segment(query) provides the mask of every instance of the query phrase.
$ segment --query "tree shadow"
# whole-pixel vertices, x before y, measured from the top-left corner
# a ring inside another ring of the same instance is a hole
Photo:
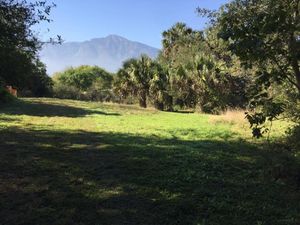
[[[171,113],[187,114],[193,114],[196,112],[192,110],[176,110]]]
[[[229,224],[233,225],[238,224],[299,224],[299,193],[292,186],[269,179],[266,175],[269,160],[273,155],[245,142],[215,141],[208,140],[198,141],[187,141],[175,139],[164,139],[152,136],[144,137],[121,133],[68,132],[43,130],[21,130],[16,128],[0,131],[0,152],[1,156],[0,167],[0,204],[1,210],[0,214],[3,224],[103,224],[159,224]]]
[[[63,105],[59,105],[54,103],[32,102],[28,102],[20,101],[16,104],[14,104],[10,106],[7,106],[3,109],[1,109],[1,112],[5,114],[12,115],[24,115],[44,117],[44,116],[49,117],[82,117],[88,115],[94,114],[103,115],[116,116],[120,116],[120,114],[118,113],[103,112],[103,111],[78,108],[73,106]]]
[[[214,130],[213,132],[209,132],[207,131],[204,133],[203,131],[196,129],[171,129],[167,131],[169,132],[168,133],[172,135],[174,138],[186,136],[195,137],[201,137],[206,139],[209,140],[218,138],[223,140],[226,141],[232,138],[233,137],[238,135],[238,133],[236,132],[231,131],[229,132],[225,132],[222,130]]]
[[[4,117],[6,118],[1,117],[3,118],[0,117],[0,122],[13,122],[20,121],[20,119],[14,118],[10,118]]]

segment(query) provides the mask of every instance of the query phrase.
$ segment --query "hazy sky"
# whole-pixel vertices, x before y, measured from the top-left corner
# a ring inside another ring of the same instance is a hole
[[[41,33],[42,40],[59,33],[65,41],[81,41],[88,40],[99,37],[104,37],[110,34],[116,34],[132,40],[144,43],[154,47],[160,48],[161,44],[161,33],[169,28],[177,22],[185,22],[189,26],[196,29],[202,29],[205,25],[205,20],[197,16],[195,9],[199,7],[214,9],[229,1],[227,0],[53,0],[58,6],[51,12],[51,17],[54,21],[50,24],[44,25],[37,30]],[[46,27],[50,28],[50,33],[46,33]]]

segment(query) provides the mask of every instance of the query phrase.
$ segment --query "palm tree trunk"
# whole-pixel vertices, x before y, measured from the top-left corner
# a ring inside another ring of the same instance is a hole
[[[140,107],[145,108],[147,108],[147,96],[145,91],[142,91],[140,94],[139,99],[139,103]]]
[[[290,35],[290,39],[289,48],[291,56],[291,62],[294,73],[296,80],[296,86],[298,90],[298,91],[300,95],[300,71],[298,61],[298,54],[297,50],[298,50],[297,42],[295,32],[292,32]],[[299,7],[300,1],[298,0],[296,6],[294,16],[295,21],[298,21],[300,12],[299,11]]]

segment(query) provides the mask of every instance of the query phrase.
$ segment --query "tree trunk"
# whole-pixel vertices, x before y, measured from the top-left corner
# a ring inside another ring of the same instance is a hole
[[[296,79],[296,83],[299,94],[300,94],[300,71],[298,62],[297,53],[297,44],[295,38],[291,35],[290,47],[291,57],[291,63],[294,73],[294,75]]]
[[[139,99],[139,103],[140,107],[145,108],[147,108],[147,96],[145,91],[142,91],[140,94]]]
[[[289,45],[291,56],[291,62],[296,80],[297,88],[300,95],[300,71],[298,61],[298,55],[299,55],[297,42],[294,31],[290,35],[290,41]],[[297,21],[299,21],[299,7],[300,1],[298,0],[295,6],[294,20],[296,24]]]
[[[298,91],[300,95],[300,72],[299,67],[297,61],[295,62],[293,62],[293,69],[295,74],[297,85]]]

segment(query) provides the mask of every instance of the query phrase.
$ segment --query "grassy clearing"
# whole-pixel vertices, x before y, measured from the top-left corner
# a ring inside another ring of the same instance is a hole
[[[19,225],[24,224],[151,224],[206,224],[213,225],[222,224],[277,225],[299,225],[300,197],[299,189],[291,178],[296,174],[299,163],[291,156],[285,153],[276,153],[262,149],[262,142],[256,142],[251,139],[247,125],[242,119],[234,120],[235,116],[215,116],[196,114],[159,112],[151,109],[145,110],[132,106],[49,99],[25,99],[21,102],[0,109],[0,209],[1,224]],[[276,124],[273,137],[282,135],[282,124]],[[288,168],[281,168],[276,165],[286,164]]]

